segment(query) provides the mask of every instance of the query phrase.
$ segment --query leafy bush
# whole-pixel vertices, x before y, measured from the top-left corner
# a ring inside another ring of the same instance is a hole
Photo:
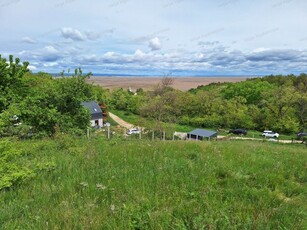
[[[27,180],[36,176],[36,171],[45,170],[50,170],[55,168],[55,164],[51,161],[44,162],[40,161],[36,163],[32,158],[31,155],[38,154],[36,149],[32,147],[31,151],[25,149],[21,149],[14,141],[7,139],[1,139],[0,142],[0,190],[5,188],[9,188],[13,186],[18,185],[22,183]]]
[[[10,140],[0,140],[0,189],[11,187],[13,185],[18,184],[25,180],[34,176],[35,174],[32,170],[17,163],[19,158],[22,156],[23,152],[14,147],[13,146],[9,141]]]

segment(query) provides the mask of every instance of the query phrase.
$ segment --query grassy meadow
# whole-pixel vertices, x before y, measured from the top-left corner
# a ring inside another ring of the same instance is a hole
[[[220,141],[204,142],[129,140],[113,139],[108,141],[103,137],[94,137],[89,140],[82,138],[73,138],[69,136],[59,136],[54,139],[19,141],[10,141],[10,148],[19,152],[18,157],[10,159],[20,167],[27,167],[31,172],[31,176],[19,181],[15,181],[13,186],[0,190],[0,229],[307,229],[307,149],[305,145],[285,145],[276,143],[241,141]]]

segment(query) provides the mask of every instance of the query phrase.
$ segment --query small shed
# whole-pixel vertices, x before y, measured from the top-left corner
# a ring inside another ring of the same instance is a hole
[[[217,135],[217,133],[218,132],[209,130],[201,129],[196,129],[192,131],[187,134],[187,138],[191,140],[191,139],[198,140],[202,140],[206,139],[209,140],[215,137],[216,139]]]
[[[87,102],[83,102],[80,104],[90,111],[91,117],[91,121],[90,119],[91,125],[91,127],[97,127],[99,128],[103,126],[103,115],[102,111],[100,107],[96,101],[91,101]]]

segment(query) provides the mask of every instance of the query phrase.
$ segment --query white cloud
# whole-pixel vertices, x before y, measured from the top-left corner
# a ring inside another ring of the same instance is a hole
[[[47,46],[35,53],[38,58],[42,61],[47,62],[54,62],[61,58],[62,58],[63,55],[64,54],[52,46]]]
[[[53,67],[58,66],[58,63],[56,62],[52,62],[48,63],[44,63],[43,66],[46,67]]]
[[[200,75],[212,74],[258,74],[283,73],[288,71],[289,67],[294,66],[293,64],[295,61],[298,73],[302,72],[306,66],[304,63],[306,59],[306,51],[298,53],[292,51],[282,50],[266,53],[259,53],[249,52],[244,52],[237,50],[228,49],[221,52],[215,49],[204,52],[194,52],[186,53],[185,51],[172,53],[165,53],[163,54],[152,52],[147,53],[138,48],[133,54],[113,52],[109,51],[101,55],[89,55],[72,62],[77,62],[93,71],[99,71],[94,68],[101,68],[114,73],[126,73],[129,69],[132,73],[149,74],[156,73],[160,74],[166,71],[172,71],[175,75],[184,71],[188,73]],[[274,55],[279,58],[271,58],[271,55]],[[259,54],[263,60],[257,59]],[[288,56],[285,58],[281,58],[282,55]]]
[[[254,49],[253,52],[254,53],[258,53],[270,50],[271,49],[265,48],[256,48],[258,49]]]
[[[112,57],[116,55],[116,53],[114,52],[109,52],[105,53],[105,56],[108,57]]]
[[[23,37],[22,40],[22,42],[32,44],[36,43],[36,41],[29,37]]]
[[[46,52],[50,54],[51,53],[55,54],[53,53],[59,53],[59,51],[55,48],[52,46],[46,46],[44,49]]]
[[[84,41],[85,39],[84,35],[79,31],[77,29],[69,28],[71,27],[66,27],[61,29],[61,33],[64,38],[73,40],[74,41]]]
[[[150,47],[152,51],[159,50],[162,48],[160,40],[158,37],[156,37],[152,39],[149,41],[149,47]]]
[[[19,52],[18,51],[18,55],[22,56],[23,55],[27,54],[27,51],[23,50]]]
[[[294,73],[296,74],[307,71],[307,50],[273,49],[268,49],[260,48],[250,52],[243,51],[236,49],[226,48],[221,44],[217,45],[224,48],[215,49],[217,47],[205,48],[203,50],[188,52],[180,49],[161,53],[157,52],[145,52],[141,49],[136,49],[135,52],[129,52],[107,51],[102,54],[90,52],[87,50],[82,50],[76,55],[72,55],[69,51],[72,47],[69,46],[57,47],[50,45],[35,51],[22,51],[16,56],[28,61],[37,68],[33,71],[43,71],[58,72],[63,69],[72,68],[80,66],[85,71],[91,71],[95,73],[104,73],[123,74],[127,73],[134,74],[162,74],[163,72],[172,71],[175,75],[185,73],[190,75],[227,74],[281,74]]]
[[[29,65],[28,68],[29,70],[33,71],[37,69],[34,65]]]
[[[134,56],[138,58],[139,57],[144,57],[145,55],[145,53],[139,49],[137,49],[134,54]]]

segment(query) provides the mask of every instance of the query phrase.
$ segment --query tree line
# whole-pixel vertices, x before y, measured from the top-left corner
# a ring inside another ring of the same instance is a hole
[[[157,127],[149,127],[157,129],[166,123],[174,123],[196,127],[211,128],[217,129],[222,128],[242,128],[258,130],[270,129],[287,134],[294,133],[307,128],[307,74],[281,76],[281,75],[250,79],[236,83],[214,83],[204,86],[200,86],[185,92],[172,88],[173,79],[168,77],[163,78],[160,83],[152,91],[146,91],[139,89],[134,93],[124,89],[109,90],[87,83],[86,80],[92,73],[84,74],[81,69],[77,69],[72,73],[61,73],[59,77],[54,77],[47,73],[40,72],[34,75],[28,68],[29,62],[21,63],[19,59],[12,56],[7,60],[0,55],[0,136],[9,136],[16,135],[21,137],[32,136],[52,136],[58,131],[79,134],[83,134],[89,125],[90,113],[80,105],[84,101],[95,100],[99,103],[107,105],[109,109],[120,110],[139,115],[147,119],[154,120]]]
[[[134,113],[153,120],[157,122],[167,122],[198,127],[219,129],[220,128],[243,128],[261,131],[265,129],[270,129],[287,134],[295,133],[306,128],[307,122],[307,74],[300,74],[299,76],[291,75],[284,76],[280,75],[249,79],[236,83],[214,83],[204,86],[200,86],[187,92],[174,89],[171,86],[171,79],[162,79],[161,83],[152,91],[145,92],[141,89],[137,90],[137,95],[131,93],[123,89],[119,89],[112,92],[110,104],[116,109]]]

